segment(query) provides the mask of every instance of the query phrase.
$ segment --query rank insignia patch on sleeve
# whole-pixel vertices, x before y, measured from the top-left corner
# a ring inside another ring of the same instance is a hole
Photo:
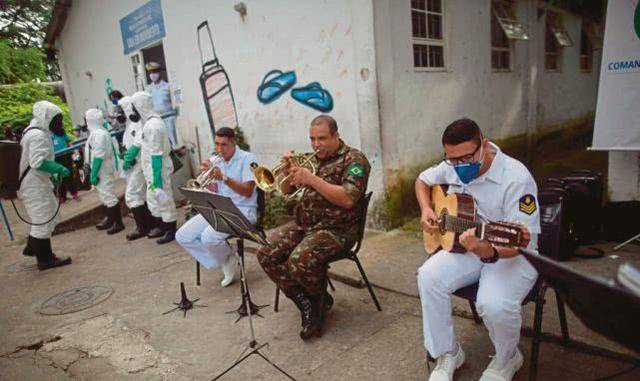
[[[519,203],[519,210],[524,213],[530,215],[531,215],[535,212],[537,208],[536,205],[535,198],[532,194],[527,194],[520,198]]]

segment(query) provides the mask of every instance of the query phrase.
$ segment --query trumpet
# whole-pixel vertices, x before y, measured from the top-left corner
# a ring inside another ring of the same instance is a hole
[[[213,172],[214,168],[220,165],[223,160],[222,156],[218,154],[214,154],[214,156],[210,160],[210,164],[209,168],[202,172],[194,179],[190,179],[186,182],[185,187],[189,189],[201,190],[204,189],[214,181]]]
[[[300,198],[306,190],[306,186],[299,186],[292,194],[285,194],[282,188],[292,174],[285,175],[285,170],[290,166],[307,168],[311,173],[315,175],[317,171],[317,167],[315,162],[317,151],[312,153],[302,154],[294,154],[286,160],[283,160],[271,169],[264,166],[259,166],[255,163],[252,164],[252,170],[256,181],[256,185],[267,194],[278,192],[285,198],[289,200]]]

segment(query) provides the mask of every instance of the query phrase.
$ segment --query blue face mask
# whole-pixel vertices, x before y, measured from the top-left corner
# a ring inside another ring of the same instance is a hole
[[[467,184],[477,177],[481,167],[481,162],[474,162],[472,163],[466,163],[455,165],[454,169],[463,184]]]
[[[114,105],[118,105],[118,100],[116,99],[111,99],[112,104]]]

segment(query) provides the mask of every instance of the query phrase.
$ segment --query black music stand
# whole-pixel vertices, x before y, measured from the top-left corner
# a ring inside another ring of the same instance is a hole
[[[252,315],[258,315],[259,309],[268,305],[259,306],[252,303],[247,282],[244,261],[244,247],[243,240],[247,239],[262,245],[269,245],[264,233],[251,224],[229,198],[204,190],[189,189],[182,187],[181,192],[190,200],[192,204],[216,231],[229,234],[231,238],[237,238],[238,249],[236,254],[240,257],[241,283],[241,290],[242,302],[240,307],[233,312],[237,312],[239,316],[236,322],[244,316],[248,317],[251,339],[248,345],[242,352],[236,361],[212,380],[217,380],[223,376],[254,353],[259,356],[288,378],[295,381],[296,380],[259,351],[269,343],[259,344],[256,339],[252,319]]]
[[[640,297],[611,279],[606,279],[577,272],[566,265],[526,249],[518,249],[534,267],[546,283],[559,293],[565,302],[582,322],[589,328],[623,345],[636,351],[640,351],[640,329],[638,329],[638,320],[640,316]]]

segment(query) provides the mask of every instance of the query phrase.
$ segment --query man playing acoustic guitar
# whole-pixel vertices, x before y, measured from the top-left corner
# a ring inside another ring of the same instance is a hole
[[[458,242],[464,248],[461,254],[440,250],[428,259],[418,270],[417,280],[422,305],[424,342],[427,352],[437,360],[436,366],[429,377],[430,381],[451,381],[455,370],[463,364],[465,355],[454,335],[452,315],[451,294],[458,289],[479,282],[476,307],[487,328],[496,353],[481,377],[481,381],[498,380],[510,380],[522,365],[523,357],[517,347],[519,341],[521,324],[521,303],[535,283],[537,272],[515,248],[492,245],[488,240],[477,238],[476,229],[470,229],[459,235]],[[434,185],[448,184],[448,194],[459,193],[472,195],[476,208],[476,217],[480,222],[505,221],[522,225],[523,245],[535,250],[540,229],[536,184],[530,173],[522,163],[504,154],[498,147],[483,136],[477,124],[469,119],[459,119],[447,126],[442,137],[445,158],[443,162],[422,172],[416,181],[415,188],[421,211],[421,223],[425,231],[432,232],[442,227],[432,205],[431,190]]]

